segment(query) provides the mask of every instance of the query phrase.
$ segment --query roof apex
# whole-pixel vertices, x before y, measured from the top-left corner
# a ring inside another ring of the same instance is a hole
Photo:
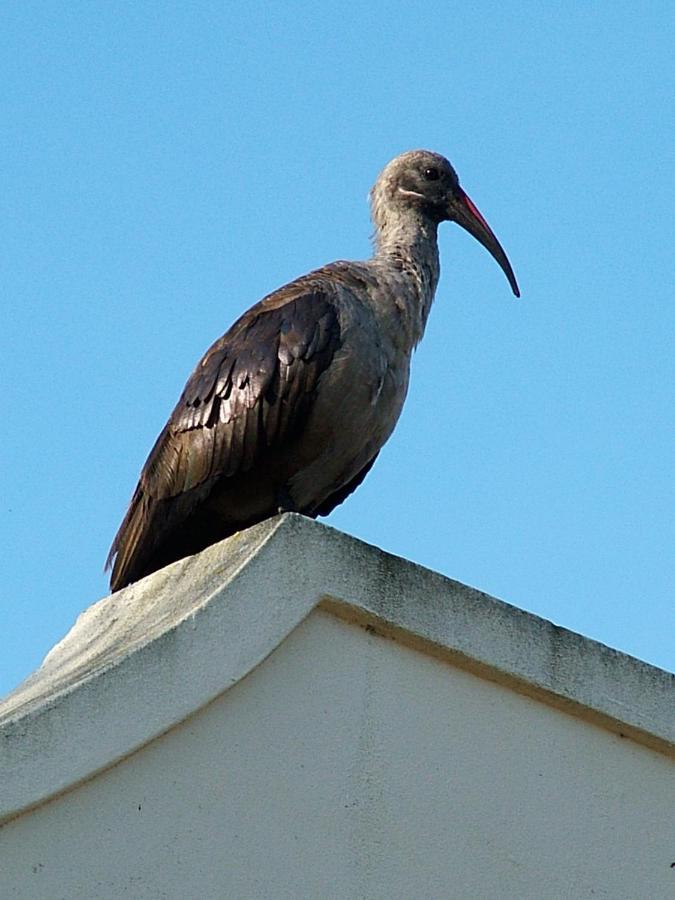
[[[660,751],[675,755],[675,676],[549,622],[302,516],[286,513],[255,526],[101,600],[82,613],[69,633],[48,655],[40,668],[0,704],[0,723],[5,775],[0,791],[0,822],[50,798],[138,749],[227,690],[260,663],[318,606],[494,681],[585,718]]]

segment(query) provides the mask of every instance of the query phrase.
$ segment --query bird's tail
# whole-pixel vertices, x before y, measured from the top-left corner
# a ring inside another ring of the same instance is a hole
[[[141,552],[144,543],[141,539],[147,531],[148,521],[151,516],[148,500],[139,484],[133,496],[126,514],[112,543],[105,565],[106,570],[111,570],[110,586],[113,592],[118,590],[141,577],[145,574],[143,570],[148,550]]]

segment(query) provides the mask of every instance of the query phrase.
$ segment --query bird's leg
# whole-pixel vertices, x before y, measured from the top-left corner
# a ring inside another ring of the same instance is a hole
[[[277,489],[276,499],[277,503],[277,511],[279,515],[286,512],[298,512],[297,506],[291,497],[286,485],[283,485]]]

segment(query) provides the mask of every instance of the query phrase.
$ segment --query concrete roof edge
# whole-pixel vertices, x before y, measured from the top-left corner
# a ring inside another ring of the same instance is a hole
[[[336,614],[366,624],[387,635],[447,659],[471,671],[589,719],[662,752],[675,753],[674,676],[428,570],[298,515],[288,514],[262,523],[91,606],[35,673],[0,705],[0,738],[4,774],[0,790],[0,823],[66,790],[126,756],[195,712],[241,679],[270,654],[319,602]]]

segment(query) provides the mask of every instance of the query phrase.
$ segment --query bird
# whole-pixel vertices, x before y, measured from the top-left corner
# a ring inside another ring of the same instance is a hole
[[[327,515],[362,483],[397,423],[407,394],[412,353],[423,335],[440,275],[437,229],[442,221],[456,222],[488,250],[505,274],[515,297],[521,295],[506,253],[478,209],[460,185],[457,174],[447,158],[429,150],[412,150],[397,156],[384,167],[369,194],[373,226],[373,256],[365,261],[337,261],[305,274],[264,297],[240,317],[205,353],[189,378],[179,400],[149,454],[106,562],[113,592],[165,566],[280,512],[296,512],[312,518]]]

